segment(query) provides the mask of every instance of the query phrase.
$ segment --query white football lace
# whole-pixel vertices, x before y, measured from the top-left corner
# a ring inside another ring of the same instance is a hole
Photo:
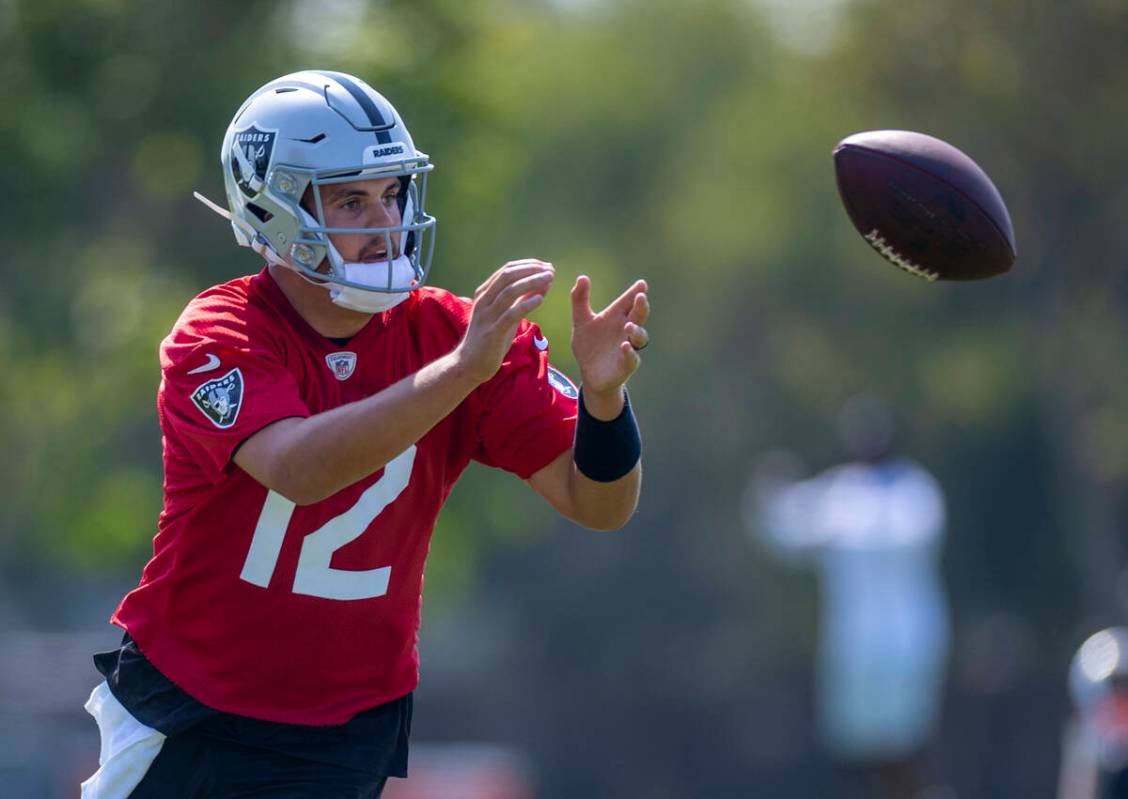
[[[916,264],[902,256],[880,235],[879,231],[875,228],[863,238],[884,257],[896,266],[909,273],[932,282],[939,278],[939,272],[930,270]]]

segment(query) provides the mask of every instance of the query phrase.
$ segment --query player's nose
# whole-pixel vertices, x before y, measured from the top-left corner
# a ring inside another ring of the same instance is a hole
[[[399,226],[401,219],[398,206],[394,204],[389,205],[377,204],[370,218],[369,226],[376,228],[387,228]],[[375,235],[368,249],[390,250],[389,238],[384,232]]]
[[[371,206],[371,211],[370,218],[372,227],[392,227],[400,224],[401,217],[398,204],[394,203],[387,204],[383,203],[376,203]]]

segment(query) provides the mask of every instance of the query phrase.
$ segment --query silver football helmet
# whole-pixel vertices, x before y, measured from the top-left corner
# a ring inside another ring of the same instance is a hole
[[[332,71],[303,71],[277,78],[255,91],[240,107],[227,129],[220,154],[230,214],[204,198],[196,196],[231,221],[237,243],[253,248],[271,262],[293,268],[309,280],[346,289],[399,294],[420,287],[427,277],[433,252],[435,219],[425,211],[427,173],[433,168],[427,155],[417,150],[397,110],[380,94],[358,78]],[[380,228],[327,228],[318,187],[349,181],[400,177],[400,226]],[[401,258],[393,259],[395,247],[388,246],[386,266],[386,279],[351,281],[328,234],[381,234],[386,241],[398,240]],[[311,212],[300,204],[311,185]],[[328,272],[317,271],[325,259],[329,262]]]

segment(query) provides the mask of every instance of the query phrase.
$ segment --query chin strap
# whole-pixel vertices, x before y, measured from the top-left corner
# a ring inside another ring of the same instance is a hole
[[[231,223],[237,242],[242,246],[248,246],[272,264],[292,268],[288,262],[276,253],[254,228],[244,220],[233,216],[227,209],[223,208],[195,190],[192,195],[207,207]]]

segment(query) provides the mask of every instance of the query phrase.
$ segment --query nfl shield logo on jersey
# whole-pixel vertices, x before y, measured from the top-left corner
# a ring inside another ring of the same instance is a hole
[[[328,354],[325,359],[327,364],[334,375],[340,381],[347,380],[354,372],[357,360],[357,355],[353,352],[344,351]]]
[[[248,128],[235,132],[232,147],[231,170],[239,188],[249,198],[254,198],[262,191],[274,144],[276,131],[270,130],[264,131],[253,125]]]
[[[239,369],[235,368],[223,376],[206,382],[199,386],[191,396],[193,403],[216,427],[223,429],[231,427],[236,421],[241,405],[243,390],[243,379]]]

